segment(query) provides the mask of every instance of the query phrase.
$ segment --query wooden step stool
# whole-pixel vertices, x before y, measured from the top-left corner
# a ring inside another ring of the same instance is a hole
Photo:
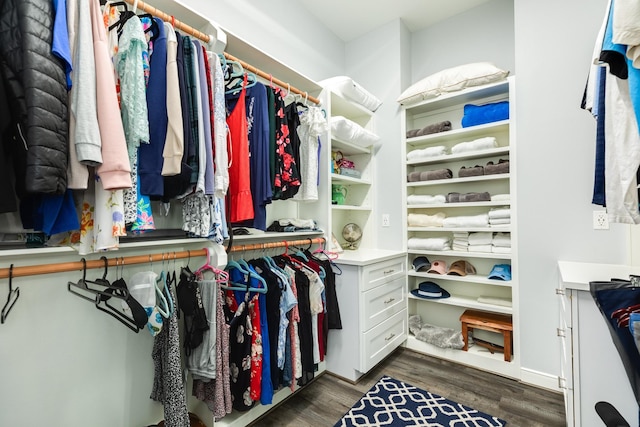
[[[479,329],[503,334],[504,345],[503,348],[505,362],[511,362],[512,334],[513,328],[511,316],[486,312],[475,310],[467,310],[460,316],[464,346],[462,350],[468,351],[468,341],[469,333],[475,329]]]

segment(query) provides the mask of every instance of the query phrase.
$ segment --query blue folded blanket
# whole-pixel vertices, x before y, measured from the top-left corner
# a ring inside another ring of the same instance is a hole
[[[464,114],[462,120],[462,128],[479,125],[509,119],[509,101],[502,101],[500,102],[492,103],[481,105],[466,104],[464,107]]]

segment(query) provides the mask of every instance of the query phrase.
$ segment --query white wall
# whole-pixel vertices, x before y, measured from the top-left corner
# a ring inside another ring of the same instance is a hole
[[[462,13],[444,21],[412,34],[411,52],[412,58],[412,82],[415,82],[435,72],[451,67],[472,62],[489,61],[501,68],[515,73],[513,29],[513,0],[494,0]]]
[[[403,59],[403,41],[409,36],[406,27],[400,20],[395,20],[347,44],[346,51],[346,71],[348,75],[381,100],[382,104],[376,112],[376,132],[381,138],[381,144],[376,153],[375,201],[374,220],[377,246],[387,249],[402,250],[402,192],[398,190],[404,185],[400,144],[400,109],[396,99],[402,89]],[[390,214],[390,227],[381,227],[381,214]]]
[[[579,108],[595,38],[603,18],[606,0],[589,1],[569,0],[561,2],[550,0],[535,1],[515,0],[515,35],[517,79],[517,118],[519,221],[520,257],[521,337],[522,367],[541,372],[558,373],[560,360],[555,330],[557,326],[557,299],[554,290],[558,283],[556,260],[563,260],[622,264],[629,263],[629,226],[614,224],[609,231],[593,231],[591,201],[595,142],[595,123],[589,114]]]

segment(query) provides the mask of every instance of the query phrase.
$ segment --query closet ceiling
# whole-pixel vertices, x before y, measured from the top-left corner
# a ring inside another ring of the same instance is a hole
[[[485,3],[491,0],[385,0],[381,1],[361,0],[299,0],[299,2],[321,21],[328,28],[345,42],[355,39],[395,19],[400,18],[411,32],[423,29],[436,23]]]

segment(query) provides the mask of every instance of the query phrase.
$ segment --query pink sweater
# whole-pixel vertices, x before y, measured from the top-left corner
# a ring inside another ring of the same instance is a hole
[[[103,163],[97,168],[97,172],[105,190],[114,190],[132,188],[131,172],[123,126],[117,98],[113,67],[108,51],[106,31],[100,7],[99,0],[91,0],[91,19],[93,35],[97,87],[96,88],[98,121],[102,143],[101,151]]]

